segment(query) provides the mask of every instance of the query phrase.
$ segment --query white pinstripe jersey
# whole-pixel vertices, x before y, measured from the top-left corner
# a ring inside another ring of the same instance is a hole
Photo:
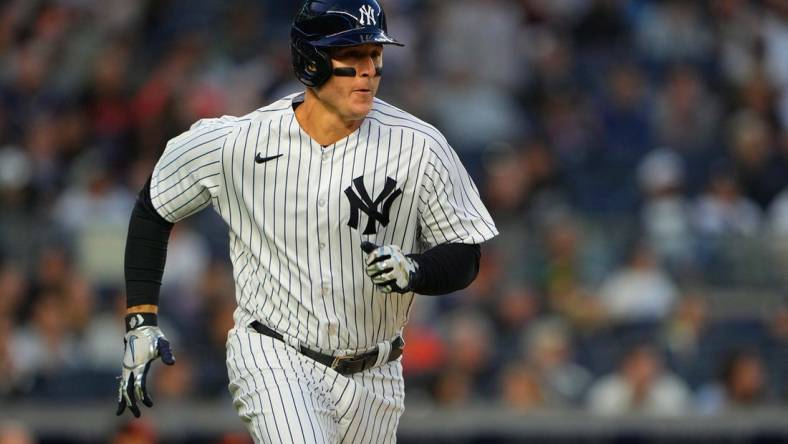
[[[243,327],[255,319],[313,349],[332,354],[356,353],[398,335],[407,321],[414,294],[384,294],[376,289],[365,272],[361,241],[398,245],[404,253],[416,253],[445,242],[479,243],[498,234],[474,184],[451,147],[434,127],[376,98],[371,111],[355,132],[327,147],[320,146],[299,127],[292,104],[304,100],[303,93],[294,94],[240,118],[227,116],[198,121],[190,130],[169,141],[153,172],[150,197],[159,214],[174,223],[212,204],[228,225],[238,307],[234,315],[236,324]]]

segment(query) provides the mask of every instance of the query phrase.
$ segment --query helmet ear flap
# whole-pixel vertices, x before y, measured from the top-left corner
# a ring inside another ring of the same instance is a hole
[[[292,52],[296,77],[308,87],[318,87],[325,83],[331,77],[331,61],[330,57],[327,53],[303,40],[299,39],[292,44]]]

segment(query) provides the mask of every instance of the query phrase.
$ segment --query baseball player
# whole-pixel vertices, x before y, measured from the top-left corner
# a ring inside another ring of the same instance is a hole
[[[147,184],[143,187],[131,217],[125,257],[128,304],[123,365],[120,379],[118,415],[128,408],[139,417],[139,403],[153,406],[145,385],[150,362],[160,357],[169,366],[175,362],[169,343],[157,325],[158,292],[166,258],[167,239],[173,224],[211,205],[228,224],[237,304],[227,342],[229,387],[236,410],[256,442],[279,443],[395,442],[397,424],[405,406],[401,359],[405,343],[401,335],[416,294],[440,295],[464,288],[477,276],[481,243],[498,233],[475,187],[452,148],[434,127],[375,97],[382,75],[384,45],[404,46],[387,34],[385,13],[376,0],[305,0],[292,24],[291,41],[294,71],[306,88],[245,116],[201,120],[168,143]]]

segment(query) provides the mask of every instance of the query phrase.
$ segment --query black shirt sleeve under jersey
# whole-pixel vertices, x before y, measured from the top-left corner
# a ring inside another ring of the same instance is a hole
[[[478,273],[481,254],[480,246],[476,244],[448,243],[438,245],[421,254],[407,255],[420,265],[410,289],[419,294],[426,295],[442,295],[465,288],[475,279]]]
[[[159,293],[166,260],[168,239],[173,225],[160,216],[153,206],[150,196],[150,178],[140,192],[130,219],[125,252],[125,276],[127,296],[127,307],[146,304],[158,305]]]

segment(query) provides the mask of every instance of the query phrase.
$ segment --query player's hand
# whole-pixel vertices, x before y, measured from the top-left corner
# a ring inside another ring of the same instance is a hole
[[[362,250],[367,254],[365,271],[372,280],[383,292],[388,293],[392,292],[403,293],[411,291],[411,286],[414,282],[415,276],[418,271],[418,264],[414,261],[403,254],[397,246],[392,245],[378,246],[370,242],[364,241],[361,245]]]
[[[146,385],[146,379],[151,363],[160,356],[165,365],[173,365],[175,361],[169,342],[157,326],[145,325],[127,331],[124,337],[124,353],[122,371],[119,381],[117,415],[121,415],[127,406],[135,417],[140,417],[140,410],[136,402],[140,401],[148,407],[152,407],[153,403],[147,392]]]

